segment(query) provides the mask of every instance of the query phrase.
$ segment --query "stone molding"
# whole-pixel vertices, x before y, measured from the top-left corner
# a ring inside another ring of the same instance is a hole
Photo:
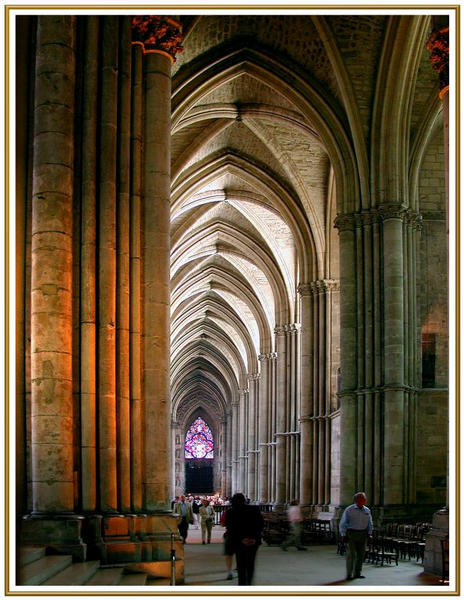
[[[343,214],[337,215],[334,222],[334,227],[342,231],[354,231],[355,228],[359,228],[379,223],[391,218],[399,219],[411,225],[415,228],[420,229],[422,224],[422,215],[412,210],[401,205],[391,205],[385,204],[374,208],[357,213]]]
[[[160,53],[168,56],[174,63],[176,59],[176,54],[180,53],[183,49],[182,45],[183,37],[181,24],[170,17],[150,15],[151,16],[136,16],[132,17],[132,43],[141,45],[144,54],[151,53]]]
[[[311,295],[312,292],[310,283],[300,283],[297,288],[297,292],[302,296],[307,296]]]
[[[252,374],[248,374],[247,377],[249,381],[255,381],[259,380],[260,376],[260,374],[258,373],[254,373]]]
[[[293,333],[297,331],[302,327],[299,323],[290,323],[292,324],[288,324],[275,327],[274,332],[277,335],[284,335],[288,333]]]
[[[310,283],[313,295],[322,294],[329,292],[340,291],[340,281],[333,279],[322,279],[320,280],[316,280]]]
[[[449,86],[449,27],[447,26],[433,31],[426,45],[427,49],[430,53],[430,60],[433,70],[439,75],[440,91],[440,97],[443,97],[442,93],[448,90]]]
[[[258,355],[258,360],[260,361],[276,359],[277,357],[277,353],[273,352],[269,352],[271,353],[262,354]]]
[[[314,296],[320,294],[324,294],[328,292],[333,292],[340,291],[340,281],[335,279],[322,279],[318,280],[315,280],[311,282],[298,285],[298,293],[303,296]],[[298,325],[299,329],[301,326],[299,323]]]
[[[432,210],[428,211],[423,211],[421,212],[422,220],[425,221],[446,221],[446,211],[442,210],[437,210],[435,211]]]

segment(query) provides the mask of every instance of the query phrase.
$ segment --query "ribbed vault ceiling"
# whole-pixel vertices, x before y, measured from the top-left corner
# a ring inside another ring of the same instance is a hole
[[[323,268],[327,247],[327,220],[333,216],[330,160],[321,138],[311,121],[311,111],[303,112],[285,92],[285,81],[275,84],[277,75],[256,77],[246,63],[236,66],[230,76],[193,86],[191,102],[184,82],[195,76],[194,64],[206,53],[213,65],[215,60],[210,35],[216,19],[204,16],[190,23],[184,51],[174,68],[173,91],[184,98],[185,109],[178,109],[174,120],[172,146],[171,245],[171,366],[173,418],[188,428],[190,418],[202,413],[217,420],[222,419],[239,390],[247,387],[247,376],[259,372],[259,355],[274,352],[274,328],[299,321],[297,287],[307,279],[316,279]],[[280,33],[276,41],[277,50],[292,32],[296,19],[284,23],[272,19],[272,29]],[[223,34],[222,43],[240,31],[238,19],[230,18],[230,35]],[[256,33],[264,23],[247,19],[245,34]],[[292,52],[304,62],[305,50],[292,42]],[[317,37],[307,47],[319,48],[323,45]],[[311,21],[306,22],[314,37],[316,31]],[[266,50],[273,38],[266,36]]]

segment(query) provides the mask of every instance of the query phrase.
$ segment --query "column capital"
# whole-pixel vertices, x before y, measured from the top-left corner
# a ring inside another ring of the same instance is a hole
[[[422,215],[417,212],[413,211],[412,209],[408,209],[406,212],[406,220],[408,224],[412,226],[412,228],[417,230],[421,230],[423,225],[423,219]]]
[[[297,291],[300,296],[309,296],[312,294],[311,285],[310,283],[300,283],[297,288]]]
[[[271,353],[262,354],[258,355],[258,360],[260,361],[271,360],[277,358],[277,353],[273,352],[269,352]]]
[[[350,231],[354,230],[355,226],[355,219],[354,214],[338,214],[335,219],[334,223],[334,227],[340,231]]]
[[[449,88],[449,26],[445,26],[433,31],[426,45],[427,49],[430,53],[430,60],[433,70],[439,75],[440,93],[441,100]]]
[[[278,326],[274,328],[274,332],[277,336],[281,336],[285,335],[286,331],[285,326]]]
[[[286,333],[295,333],[301,329],[301,327],[300,323],[292,323],[284,326]]]
[[[407,216],[408,209],[401,205],[395,205],[383,204],[378,207],[378,213],[381,220],[384,221],[388,219],[395,219],[404,220]]]
[[[247,377],[249,381],[254,381],[259,380],[260,376],[260,374],[258,373],[251,373],[253,374],[248,374]]]
[[[159,16],[152,15],[148,16],[136,16],[132,17],[132,43],[141,45],[144,54],[151,53],[159,53],[167,55],[173,63],[177,54],[183,50],[182,44],[183,37],[181,24],[170,17],[163,15]]]
[[[323,294],[328,292],[339,291],[340,287],[340,283],[339,280],[331,279],[322,279],[311,282],[310,286],[311,286],[313,296],[314,295],[319,294]]]

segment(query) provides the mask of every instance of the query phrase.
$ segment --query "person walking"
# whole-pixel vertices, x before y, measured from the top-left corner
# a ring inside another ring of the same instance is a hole
[[[302,551],[308,550],[302,545],[302,530],[303,518],[299,504],[299,501],[295,499],[291,501],[290,506],[287,511],[287,519],[289,524],[290,530],[289,534],[280,546],[283,551],[286,551],[289,546],[296,546],[297,550]]]
[[[234,575],[233,570],[233,565],[234,549],[231,542],[230,538],[227,534],[227,530],[225,530],[223,536],[224,543],[223,547],[223,551],[225,558],[226,565],[227,571],[227,580],[232,580]],[[226,526],[226,514],[227,510],[222,513],[220,520],[220,525],[225,528]],[[227,503],[230,504],[230,502]]]
[[[192,505],[192,509],[195,528],[195,529],[199,529],[199,511],[202,504],[201,500],[197,495],[193,500]]]
[[[362,567],[364,559],[367,540],[372,535],[373,524],[370,510],[366,505],[367,500],[365,492],[358,492],[353,497],[354,503],[349,506],[344,510],[339,526],[339,530],[342,541],[347,544],[346,565],[346,579],[351,580],[357,578],[366,578],[362,573]]]
[[[186,501],[185,496],[181,495],[178,502],[174,505],[173,512],[177,517],[178,523],[177,522],[179,533],[185,545],[187,539],[188,533],[189,524],[193,522],[193,516],[192,507],[190,503]]]
[[[199,510],[199,514],[201,525],[202,540],[202,544],[211,543],[211,537],[212,529],[214,521],[214,509],[210,502],[205,498],[202,501],[202,505]]]
[[[230,541],[231,547],[235,554],[238,573],[238,585],[252,585],[254,572],[256,555],[261,541],[261,536],[264,522],[259,507],[246,504],[246,497],[241,493],[236,493],[232,498],[231,507],[226,513],[225,521],[226,527],[226,534]]]

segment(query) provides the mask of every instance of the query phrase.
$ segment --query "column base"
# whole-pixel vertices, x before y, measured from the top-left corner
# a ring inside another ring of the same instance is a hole
[[[145,572],[153,576],[164,577],[165,572],[170,572],[170,562],[173,551],[176,558],[176,583],[181,583],[183,579],[183,571],[184,549],[178,533],[177,520],[171,513],[162,513],[158,514],[102,515],[92,515],[87,517],[85,527],[85,538],[88,545],[88,554],[91,559],[98,560],[104,565],[112,565],[125,566],[132,571]]]
[[[426,535],[426,542],[424,556],[424,572],[428,574],[442,574],[442,561],[441,540],[445,539],[449,534],[449,512],[447,508],[443,508],[433,514],[432,528]]]
[[[25,545],[30,544],[44,546],[52,552],[58,554],[67,554],[72,555],[74,561],[79,562],[84,562],[87,558],[87,545],[82,538],[82,528],[84,520],[83,516],[68,513],[64,514],[36,513],[24,516],[21,523],[20,530],[20,543]]]

